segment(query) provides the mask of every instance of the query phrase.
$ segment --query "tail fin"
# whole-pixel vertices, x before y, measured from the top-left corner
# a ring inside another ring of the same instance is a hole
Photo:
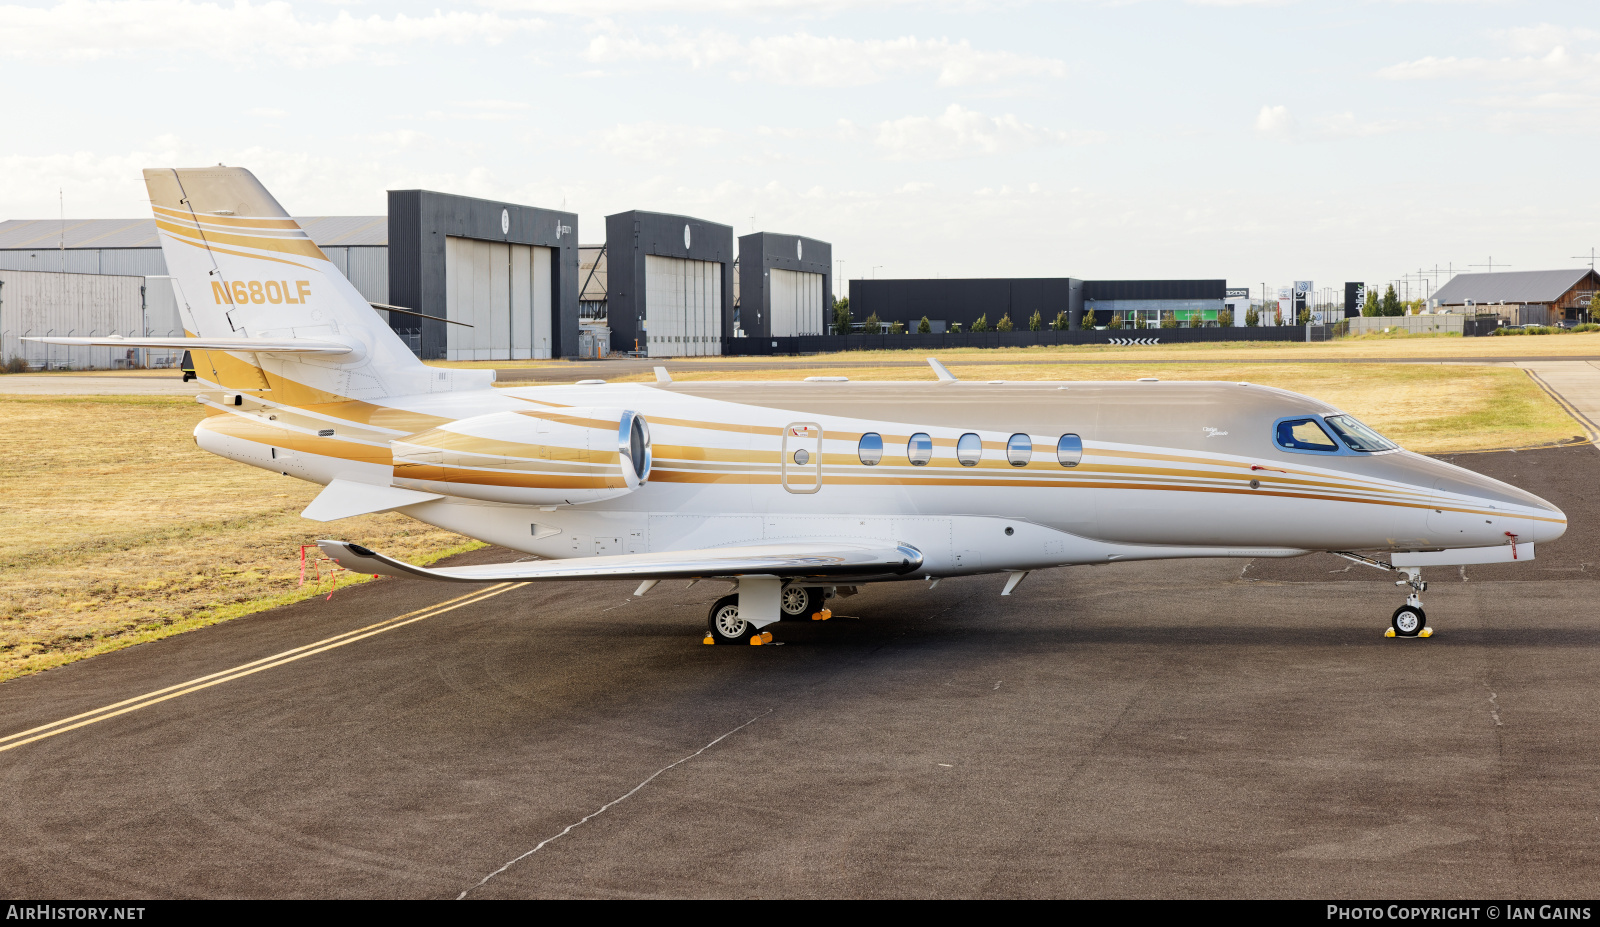
[[[197,378],[229,390],[254,391],[276,402],[294,405],[485,387],[493,378],[481,371],[445,371],[424,366],[248,169],[222,166],[192,169],[150,169],[143,171],[169,273],[172,277],[185,327],[191,337],[215,339],[309,339],[346,345],[350,353],[335,356],[261,353],[239,350],[194,351]]]

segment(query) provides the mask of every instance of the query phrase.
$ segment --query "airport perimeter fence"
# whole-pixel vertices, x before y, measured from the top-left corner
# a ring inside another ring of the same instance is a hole
[[[724,338],[721,353],[725,356],[754,356],[812,354],[846,351],[905,350],[932,351],[956,348],[993,348],[1053,345],[1158,344],[1181,344],[1201,342],[1272,341],[1296,342],[1329,340],[1329,326],[1310,325],[1255,327],[1094,330],[1060,331],[1053,330],[971,333],[913,334],[863,334],[762,338]]]

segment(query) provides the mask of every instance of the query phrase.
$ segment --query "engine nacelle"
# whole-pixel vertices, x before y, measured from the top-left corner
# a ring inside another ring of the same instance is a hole
[[[643,416],[628,410],[598,407],[578,407],[504,412],[472,417],[392,442],[395,486],[487,501],[533,505],[578,504],[614,498],[634,491],[647,481],[651,464],[649,427]]]

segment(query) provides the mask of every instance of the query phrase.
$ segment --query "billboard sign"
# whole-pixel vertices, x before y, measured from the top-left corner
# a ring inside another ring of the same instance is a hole
[[[1250,297],[1250,288],[1227,288],[1225,291],[1225,299],[1236,299],[1240,298],[1247,299]]]
[[[1355,317],[1361,315],[1361,309],[1366,300],[1366,284],[1362,282],[1345,282],[1344,317]]]

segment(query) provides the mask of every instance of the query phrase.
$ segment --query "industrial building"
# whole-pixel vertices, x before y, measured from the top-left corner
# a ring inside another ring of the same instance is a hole
[[[832,301],[832,252],[830,243],[795,235],[761,232],[739,237],[737,312],[741,336],[758,338],[789,337],[825,334],[828,330]]]
[[[607,314],[614,350],[641,351],[652,357],[719,355],[723,339],[734,337],[733,290],[734,237],[732,227],[686,216],[637,211],[606,216]]]
[[[793,335],[825,332],[832,299],[831,245],[818,239],[764,232],[746,236],[738,243],[750,256],[748,273],[741,268],[731,226],[691,217],[633,210],[606,218],[607,242],[580,246],[576,213],[421,190],[389,190],[386,216],[325,216],[296,218],[312,240],[371,303],[417,311],[433,319],[382,310],[399,336],[424,360],[494,360],[604,356],[612,350],[639,351],[657,357],[721,354],[724,339],[747,335]],[[31,366],[89,367],[170,362],[166,354],[112,358],[112,348],[46,348],[19,338],[47,334],[171,334],[182,331],[153,219],[0,221],[0,275],[0,330],[0,355],[23,357]],[[741,319],[739,296],[747,286],[754,308]]]
[[[1225,280],[1122,280],[1101,281],[1060,278],[903,279],[862,279],[850,281],[852,315],[858,321],[875,314],[885,326],[898,322],[915,332],[922,318],[927,318],[934,333],[946,331],[957,325],[965,332],[982,316],[992,329],[1007,315],[1016,329],[1024,329],[1036,311],[1047,325],[1065,311],[1070,329],[1080,329],[1084,314],[1093,311],[1094,325],[1105,326],[1115,315],[1125,327],[1156,328],[1167,318],[1188,326],[1197,319],[1204,325],[1218,325],[1218,313],[1225,308],[1226,288]],[[1242,315],[1235,313],[1234,325],[1244,325]]]
[[[1432,311],[1496,315],[1507,325],[1551,325],[1589,320],[1593,317],[1591,303],[1593,297],[1600,288],[1600,277],[1592,267],[1567,270],[1526,271],[1458,274],[1438,290],[1428,302]]]

